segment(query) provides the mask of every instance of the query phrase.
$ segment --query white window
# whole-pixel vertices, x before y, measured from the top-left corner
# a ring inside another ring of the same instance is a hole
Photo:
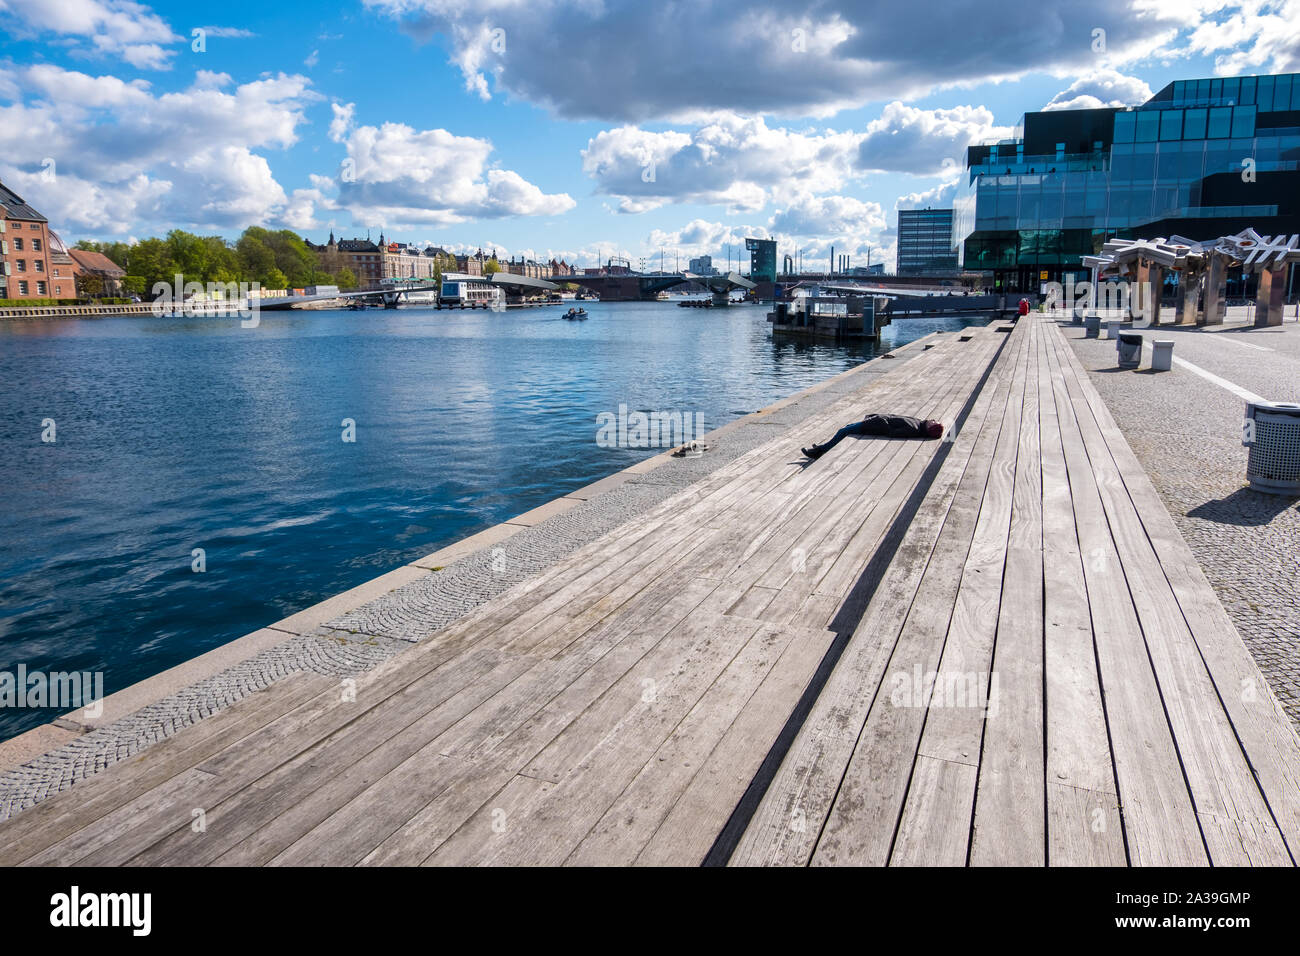
[[[37,291],[38,295],[43,296],[47,295],[47,287],[45,281],[37,281]]]

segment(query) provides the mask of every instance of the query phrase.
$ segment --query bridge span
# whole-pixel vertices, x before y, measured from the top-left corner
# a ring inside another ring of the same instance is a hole
[[[628,273],[624,274],[600,275],[551,276],[550,282],[569,283],[581,286],[596,293],[602,301],[639,301],[654,300],[661,291],[689,282],[703,284],[712,294],[715,305],[725,305],[732,289],[754,290],[756,284],[736,271],[721,275],[705,276],[688,272],[668,273]]]

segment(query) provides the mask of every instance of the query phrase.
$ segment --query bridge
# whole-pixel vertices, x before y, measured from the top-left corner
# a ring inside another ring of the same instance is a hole
[[[550,281],[558,283],[570,283],[581,286],[596,293],[602,301],[638,301],[653,300],[662,292],[669,288],[689,282],[696,282],[706,287],[712,293],[714,305],[726,305],[733,289],[755,290],[757,284],[736,271],[714,276],[697,275],[689,272],[669,273],[630,273],[624,274],[589,276],[552,276]]]
[[[311,302],[339,299],[380,300],[386,309],[396,309],[401,299],[413,292],[440,292],[440,281],[400,280],[385,288],[354,292],[280,297],[261,300],[259,306],[260,310],[283,310]],[[509,295],[534,294],[555,291],[559,288],[553,281],[503,272],[498,272],[483,276],[449,273],[443,276],[443,280],[481,282],[500,287]]]

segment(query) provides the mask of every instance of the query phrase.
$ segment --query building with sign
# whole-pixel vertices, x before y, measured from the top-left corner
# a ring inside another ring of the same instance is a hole
[[[965,190],[954,205],[955,233],[961,241],[962,268],[984,273],[995,287],[1013,291],[1036,291],[1043,282],[1087,277],[1080,258],[1099,253],[1109,238],[1141,239],[1182,236],[1198,240],[1253,228],[1262,234],[1300,234],[1300,74],[1184,80],[1172,82],[1139,107],[1027,112],[1011,139],[968,148]],[[1294,269],[1287,284],[1294,289]]]

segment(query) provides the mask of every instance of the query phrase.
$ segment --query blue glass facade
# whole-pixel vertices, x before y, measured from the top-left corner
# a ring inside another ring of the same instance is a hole
[[[1177,234],[1197,239],[1234,233],[1250,225],[1262,233],[1300,233],[1300,74],[1175,81],[1138,108],[1026,113],[1014,139],[968,149],[966,192],[954,203],[957,235],[962,236],[964,269],[992,271],[995,284],[1011,289],[1036,289],[1044,277],[1061,281],[1068,273],[1083,276],[1078,257],[1097,252],[1109,237],[1148,238]]]

